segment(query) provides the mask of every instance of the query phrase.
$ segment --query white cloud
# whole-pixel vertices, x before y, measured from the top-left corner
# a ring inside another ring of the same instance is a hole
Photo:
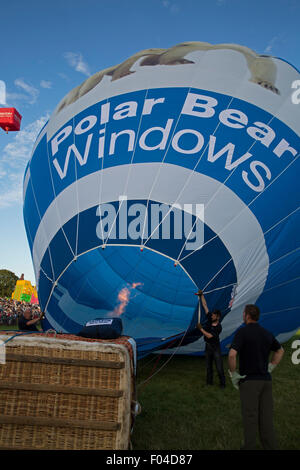
[[[6,93],[7,98],[7,102],[11,104],[12,104],[18,101],[28,101],[28,95],[20,93]]]
[[[0,80],[0,104],[5,105],[6,103],[6,85],[4,81],[2,80]]]
[[[162,5],[166,8],[172,13],[174,14],[178,13],[180,9],[178,5],[170,0],[163,0]]]
[[[88,64],[84,62],[83,58],[81,54],[70,52],[68,52],[64,54],[64,58],[67,60],[68,64],[78,72],[79,72],[87,76],[91,75]]]
[[[39,90],[27,83],[21,78],[15,80],[15,85],[25,91],[27,95],[21,95],[22,97],[26,96],[25,97],[29,103],[30,104],[35,104],[39,95]]]
[[[5,192],[2,194],[0,194],[0,209],[2,208],[9,207],[22,202],[22,189],[20,185],[21,184],[18,184],[15,189],[9,189]]]
[[[63,73],[58,73],[58,76],[64,80],[66,81],[70,81],[69,77],[65,74]]]
[[[24,172],[28,161],[30,159],[33,146],[38,134],[49,118],[49,115],[45,115],[28,125],[21,131],[16,134],[13,140],[4,147],[0,154],[0,208],[11,206],[15,204],[22,204],[22,188]]]
[[[278,36],[274,36],[269,42],[264,51],[264,53],[270,54],[271,53],[275,43],[278,42],[279,37]]]
[[[51,89],[52,87],[52,83],[51,81],[41,80],[40,85],[43,88],[47,89]]]

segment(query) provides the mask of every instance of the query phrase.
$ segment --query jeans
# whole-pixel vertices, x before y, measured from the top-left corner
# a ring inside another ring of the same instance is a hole
[[[219,378],[219,381],[221,386],[225,386],[225,376],[223,366],[222,356],[221,353],[220,346],[211,346],[211,345],[207,343],[206,346],[206,359],[207,377],[206,381],[208,385],[212,385],[213,383],[213,363],[216,363],[215,364]]]
[[[262,445],[265,450],[275,450],[277,446],[273,424],[273,408],[272,385],[272,381],[260,380],[245,380],[239,387],[244,434],[244,450],[254,450],[256,446],[256,439],[257,431],[259,431],[260,440]]]

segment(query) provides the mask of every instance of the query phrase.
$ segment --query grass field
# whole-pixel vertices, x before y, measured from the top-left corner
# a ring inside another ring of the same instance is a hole
[[[204,358],[177,356],[172,357],[152,355],[138,362],[137,386],[138,400],[143,409],[136,419],[131,441],[134,450],[239,450],[242,443],[242,430],[239,395],[238,391],[233,388],[229,379],[226,374],[227,385],[224,390],[220,389],[215,374],[215,385],[209,387],[205,385],[206,368]],[[299,335],[283,345],[285,352],[282,362],[273,372],[274,420],[280,450],[300,450],[300,365],[294,365],[291,360],[293,351],[292,344],[295,339],[300,340]],[[227,373],[227,357],[224,356],[224,367]],[[6,327],[0,327],[0,329],[9,329]],[[154,372],[154,376],[148,380]],[[261,448],[258,441],[258,449]]]
[[[139,361],[137,382],[138,386],[138,399],[142,408],[141,414],[137,416],[132,437],[133,450],[239,450],[243,439],[240,408],[239,393],[233,387],[228,377],[225,391],[219,388],[217,377],[213,386],[205,386],[206,371],[205,358],[175,356],[154,376],[147,382],[142,384],[153,372],[154,366],[157,358],[152,356]],[[280,450],[300,450],[300,365],[294,365],[290,359],[294,350],[290,347],[295,339],[300,339],[299,335],[284,345],[285,353],[281,363],[273,372],[274,420]],[[164,355],[155,370],[157,370],[169,359]],[[227,357],[224,357],[224,365],[227,373]],[[258,449],[261,448],[258,441]]]

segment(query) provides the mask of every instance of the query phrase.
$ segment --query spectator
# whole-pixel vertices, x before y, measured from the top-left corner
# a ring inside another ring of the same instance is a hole
[[[20,330],[25,331],[39,331],[36,325],[42,318],[43,317],[43,313],[38,316],[39,317],[34,317],[34,316],[31,309],[30,308],[26,308],[23,314],[19,319],[18,325]]]

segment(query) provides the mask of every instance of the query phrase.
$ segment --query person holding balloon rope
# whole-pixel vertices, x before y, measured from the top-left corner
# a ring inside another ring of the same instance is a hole
[[[225,388],[225,377],[219,337],[222,331],[222,327],[220,322],[221,316],[220,310],[209,311],[203,292],[200,288],[196,294],[199,298],[199,312],[197,328],[200,330],[204,337],[206,345],[205,351],[206,359],[206,372],[207,370],[206,381],[207,385],[213,385],[213,362],[215,364],[219,378],[220,386],[221,388]],[[207,321],[204,328],[200,322],[200,300],[207,317]]]

